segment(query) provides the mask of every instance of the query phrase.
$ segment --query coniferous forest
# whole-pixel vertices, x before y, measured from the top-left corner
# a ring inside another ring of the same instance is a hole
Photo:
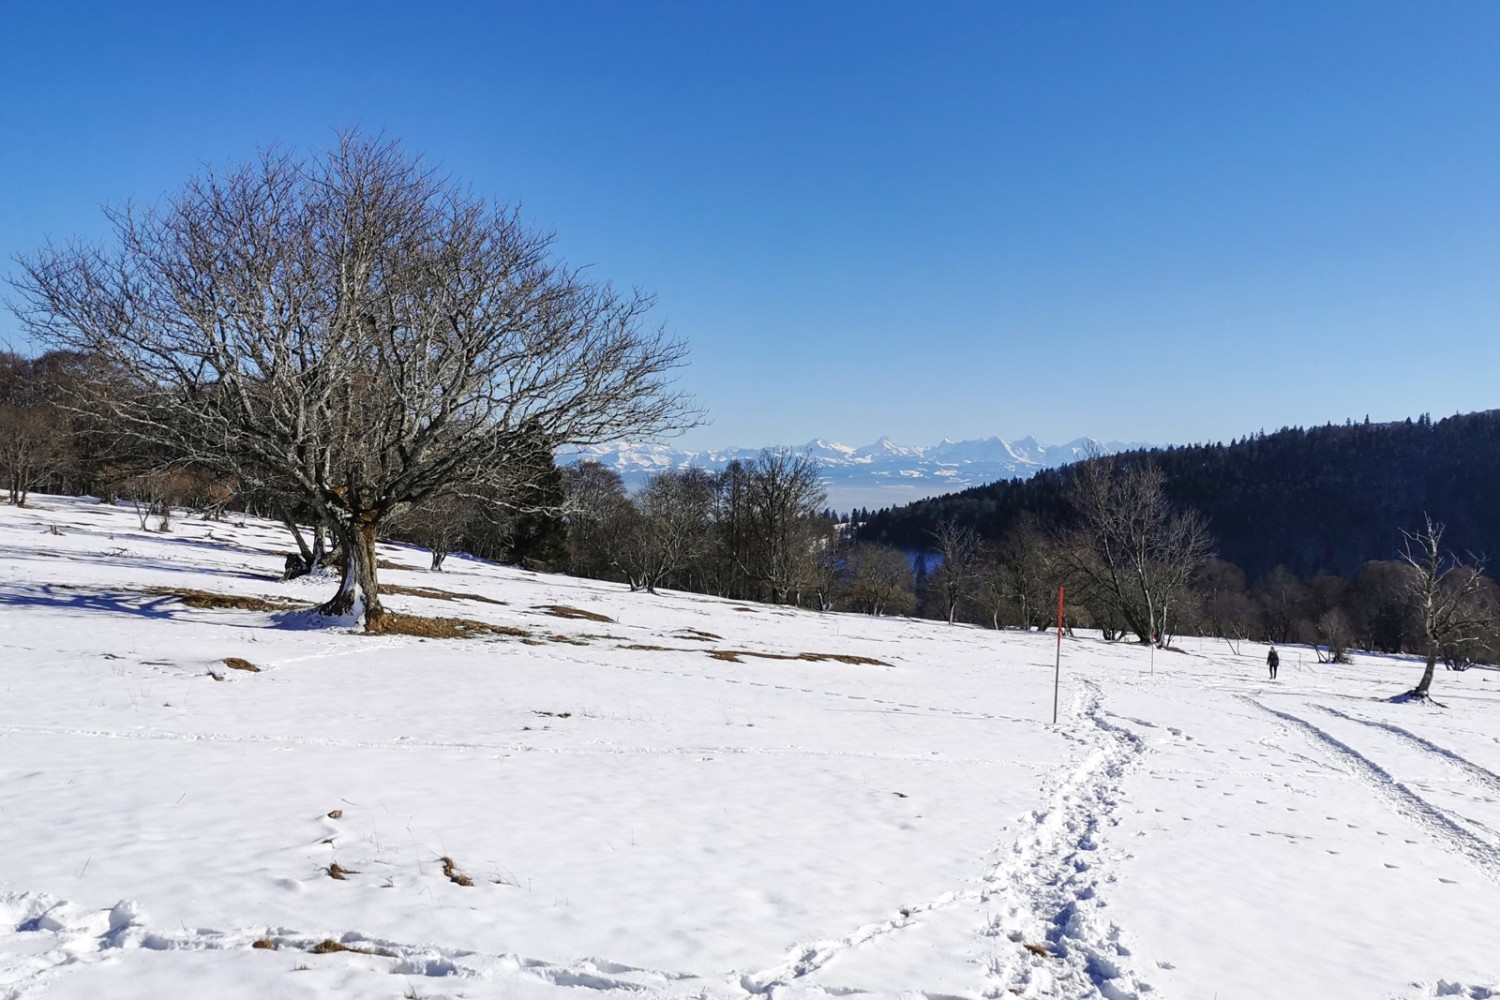
[[[1252,582],[1281,566],[1302,579],[1326,573],[1349,578],[1368,560],[1394,558],[1405,532],[1421,529],[1425,513],[1447,525],[1445,544],[1455,551],[1483,555],[1500,552],[1500,409],[1433,420],[1425,416],[1391,424],[1353,423],[1259,434],[1225,444],[1192,445],[1131,452],[1116,456],[1122,464],[1153,463],[1163,471],[1165,491],[1175,506],[1198,510],[1206,519],[1220,558],[1240,568]],[[940,522],[955,520],[991,542],[1004,536],[1028,514],[1044,525],[1063,526],[1074,516],[1063,489],[1067,470],[1047,470],[1028,480],[1005,481],[870,514],[859,531],[860,538],[913,550],[933,549],[933,533]]]

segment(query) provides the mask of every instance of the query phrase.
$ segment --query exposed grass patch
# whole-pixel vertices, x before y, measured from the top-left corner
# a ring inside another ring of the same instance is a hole
[[[443,875],[456,884],[465,887],[472,887],[474,883],[470,877],[458,871],[451,857],[444,856],[441,858]]]
[[[465,600],[505,606],[506,602],[477,594],[447,591],[435,588],[417,587],[389,584],[381,584],[379,588],[381,594],[400,595],[449,601]]]
[[[463,618],[427,617],[387,612],[374,621],[365,634],[406,635],[424,638],[446,638],[467,639],[495,635],[524,638],[531,636],[527,630],[512,626],[497,625]]]
[[[820,662],[832,661],[854,665],[867,665],[890,666],[887,662],[873,658],[849,654],[814,653],[806,652],[795,654],[781,654],[740,650],[712,650],[707,653],[712,658],[728,662],[742,663],[741,657],[750,657],[770,660]]]
[[[276,941],[268,937],[264,937],[253,942],[251,946],[253,949],[268,950],[278,950],[279,946]]]
[[[686,628],[679,631],[675,634],[683,638],[705,641],[721,641],[722,637],[712,633],[696,629]]]
[[[247,660],[237,657],[226,657],[221,661],[228,667],[233,669],[251,672],[261,672],[261,668]]]
[[[544,605],[535,607],[535,609],[560,618],[586,620],[607,623],[615,623],[614,619],[604,615],[565,605]]]
[[[237,595],[221,594],[192,589],[150,588],[146,592],[153,595],[174,597],[189,607],[197,609],[231,609],[264,612],[290,610],[304,606],[296,602]]]
[[[325,939],[307,949],[310,954],[328,954],[340,952],[345,952],[384,957],[395,957],[394,953],[384,949],[377,949],[347,945],[332,939]]]
[[[680,649],[649,644],[627,644],[617,647],[621,649],[644,651],[663,651],[686,652],[693,652],[697,650]]]

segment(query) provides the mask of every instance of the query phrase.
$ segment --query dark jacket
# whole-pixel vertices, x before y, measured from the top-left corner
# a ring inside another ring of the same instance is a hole
[[[1279,657],[1277,652],[1274,648],[1269,651],[1267,659],[1267,665],[1273,667],[1278,666],[1279,662]]]

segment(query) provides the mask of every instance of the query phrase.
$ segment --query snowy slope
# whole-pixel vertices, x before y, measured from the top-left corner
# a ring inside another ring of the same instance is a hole
[[[1379,701],[1414,681],[1411,661],[1373,656],[1336,669],[1284,650],[1281,682],[1265,684],[1257,650],[1186,641],[1184,653],[1149,653],[1084,637],[1063,642],[1062,724],[1051,726],[1054,638],[914,621],[817,614],[682,595],[630,595],[621,588],[449,559],[450,572],[426,573],[424,553],[386,545],[383,583],[427,593],[390,595],[393,609],[511,625],[525,634],[462,640],[364,636],[290,612],[190,607],[170,595],[187,589],[311,603],[328,594],[330,580],[276,582],[286,540],[275,526],[179,520],[170,534],[141,531],[131,511],[45,496],[0,515],[0,997],[831,997],[1484,997],[1500,989],[1493,914],[1500,912],[1500,675],[1488,669],[1439,676],[1440,711]],[[368,951],[310,952],[325,939]],[[256,673],[226,667],[226,656],[259,665]]]
[[[1137,443],[1101,443],[1084,437],[1059,446],[1043,446],[1030,437],[1011,442],[996,437],[960,442],[945,441],[930,447],[902,446],[883,436],[874,443],[858,448],[816,439],[792,450],[809,456],[821,466],[830,506],[842,512],[858,507],[878,509],[1015,477],[1026,478],[1043,469],[1057,467],[1081,459],[1089,447],[1108,453],[1147,446]],[[638,488],[654,473],[691,467],[718,470],[734,460],[748,461],[759,455],[759,449],[735,448],[695,451],[675,449],[661,444],[632,443],[580,449],[560,456],[560,461],[595,460],[618,471],[631,491]]]

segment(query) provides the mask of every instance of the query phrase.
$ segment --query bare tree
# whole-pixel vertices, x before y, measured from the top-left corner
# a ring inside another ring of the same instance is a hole
[[[1420,620],[1426,648],[1425,670],[1418,685],[1401,697],[1419,700],[1428,699],[1436,662],[1445,650],[1488,641],[1500,625],[1500,615],[1490,583],[1483,575],[1483,561],[1472,557],[1465,561],[1450,553],[1445,556],[1440,546],[1445,526],[1424,514],[1425,527],[1417,532],[1403,532],[1405,540],[1400,558],[1413,570],[1406,593]]]
[[[537,449],[647,435],[691,425],[696,416],[669,382],[686,348],[643,322],[652,298],[593,282],[552,258],[550,238],[525,227],[515,210],[491,205],[424,167],[396,143],[346,132],[330,151],[306,161],[272,149],[250,163],[196,177],[158,209],[109,211],[114,247],[53,247],[20,259],[19,311],[26,330],[39,340],[99,357],[128,378],[129,393],[95,398],[128,431],[202,464],[235,473],[243,483],[283,486],[316,507],[346,552],[344,578],[322,612],[344,615],[362,604],[366,627],[378,631],[381,614],[373,547],[378,533],[393,512],[443,493],[463,493],[496,481],[510,485],[512,464]]]
[[[711,542],[713,493],[713,478],[701,469],[690,468],[682,471],[668,470],[655,474],[635,499],[636,516],[618,541],[621,561],[627,572],[631,589],[653,593],[674,574],[688,567],[706,552]]]
[[[980,538],[972,527],[961,525],[954,518],[950,517],[939,521],[932,535],[942,562],[935,580],[936,588],[942,599],[946,620],[951,624],[955,621],[958,605],[972,592],[980,550]]]
[[[1094,456],[1075,466],[1068,487],[1069,497],[1082,523],[1082,533],[1066,551],[1073,570],[1086,586],[1089,601],[1095,605],[1095,621],[1117,621],[1142,641],[1165,645],[1175,624],[1173,615],[1192,595],[1188,584],[1197,568],[1212,552],[1212,543],[1205,520],[1195,511],[1174,511],[1166,495],[1164,474],[1155,465],[1120,466],[1114,459]]]
[[[906,613],[916,605],[913,590],[913,566],[905,553],[893,547],[870,543],[858,543],[850,549],[845,565],[849,574],[848,593],[851,604],[859,610],[875,616]]]
[[[809,456],[780,449],[766,449],[750,467],[745,507],[750,536],[748,576],[765,586],[773,603],[786,603],[796,592],[810,584],[814,567],[819,513],[827,501],[817,464]]]
[[[570,572],[583,577],[618,579],[618,543],[630,510],[630,502],[619,474],[601,463],[589,460],[561,468],[565,502],[565,522],[567,526]]]

